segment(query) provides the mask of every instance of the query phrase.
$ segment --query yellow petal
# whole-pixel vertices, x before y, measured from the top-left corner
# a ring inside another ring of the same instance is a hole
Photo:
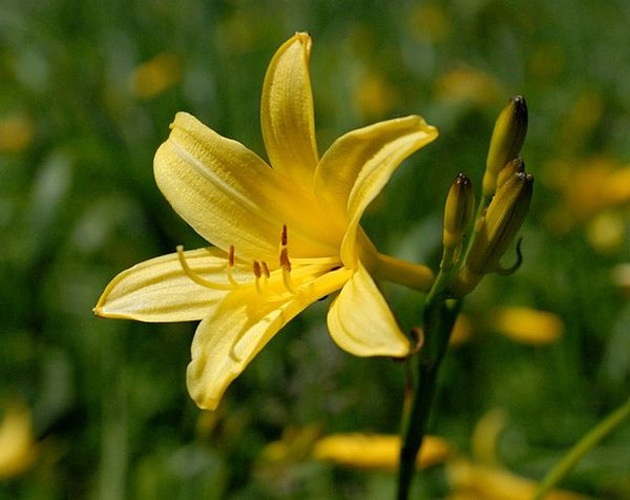
[[[340,235],[327,230],[328,224],[312,194],[285,177],[277,174],[260,158],[241,144],[221,136],[187,113],[177,113],[169,138],[157,151],[154,162],[155,177],[159,187],[173,207],[201,236],[214,245],[227,251],[232,244],[236,247],[236,256],[248,260],[276,260],[283,225],[288,225],[292,256],[314,257],[335,254],[339,244]]]
[[[210,304],[219,300],[225,295],[224,291],[212,290],[196,283],[185,274],[177,254],[169,254],[143,262],[117,275],[107,286],[93,311],[100,317],[130,319],[148,322],[173,322],[199,320],[208,315]],[[225,282],[227,261],[225,253],[215,247],[185,252],[186,261],[195,272],[206,279]]]
[[[311,39],[307,33],[297,33],[280,47],[270,63],[264,82],[261,103],[261,124],[264,141],[271,165],[278,171],[288,176],[307,189],[312,189],[313,176],[318,160],[318,156],[315,135],[313,102],[309,70]]]
[[[409,341],[401,331],[391,311],[384,298],[363,266],[359,264],[358,268],[351,278],[345,285],[330,307],[327,319],[329,330],[332,338],[340,347],[348,352],[357,356],[382,356],[403,357],[409,353],[410,345]]]
[[[362,214],[371,201],[378,195],[402,161],[411,154],[436,138],[437,130],[418,116],[410,116],[379,123],[350,132],[338,139],[325,154],[318,166],[315,178],[315,190],[322,206],[329,207],[331,212],[345,218],[348,229],[342,250],[343,261],[349,265],[355,253],[356,230]]]
[[[228,295],[214,309],[211,315],[202,321],[197,330],[192,345],[192,360],[187,369],[187,382],[190,395],[200,408],[214,410],[228,386],[245,368],[256,355],[283,326],[310,304],[339,289],[348,278],[349,270],[338,269],[300,287],[298,293],[288,296],[283,300],[271,300],[251,289],[239,290]]]
[[[337,139],[321,159],[315,175],[315,188],[321,203],[326,206],[333,206],[335,211],[346,214],[347,221],[361,215],[366,207],[381,190],[399,165],[405,158],[437,137],[437,130],[418,116],[411,116],[377,123],[348,133]]]

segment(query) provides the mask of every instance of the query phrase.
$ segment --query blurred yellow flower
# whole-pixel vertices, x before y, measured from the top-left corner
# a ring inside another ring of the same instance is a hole
[[[518,476],[501,466],[496,451],[497,440],[506,423],[505,413],[495,408],[482,417],[475,428],[471,440],[473,458],[467,458],[453,449],[445,439],[437,436],[426,436],[417,461],[418,467],[425,468],[444,463],[451,492],[446,498],[453,500],[531,500],[538,489],[538,483],[534,480]],[[313,449],[313,458],[350,468],[394,471],[398,466],[400,446],[400,437],[392,435],[351,433],[329,435],[315,442]],[[589,498],[568,491],[554,490],[546,498],[553,500],[585,500]]]
[[[270,465],[280,463],[297,462],[310,457],[315,443],[321,434],[321,425],[314,424],[309,426],[298,428],[288,428],[284,431],[281,439],[267,444],[259,456],[259,462],[263,464]]]
[[[417,115],[385,121],[346,133],[320,158],[316,147],[313,102],[309,70],[311,39],[306,33],[298,33],[282,45],[270,63],[263,87],[261,107],[262,133],[270,164],[239,143],[219,135],[188,114],[178,112],[167,141],[156,151],[154,171],[158,186],[177,213],[214,247],[170,254],[141,263],[113,278],[94,309],[97,316],[159,322],[202,320],[192,343],[192,360],[188,367],[187,382],[190,395],[201,408],[215,409],[227,387],[285,324],[315,301],[340,290],[328,309],[327,324],[333,340],[343,349],[357,356],[406,356],[411,344],[400,328],[372,276],[425,291],[434,280],[430,268],[400,261],[378,253],[359,225],[362,214],[404,159],[437,137],[437,131]]]
[[[435,43],[443,42],[449,36],[453,29],[453,26],[447,13],[440,4],[427,5],[429,4],[415,4],[408,16],[408,20],[412,35],[419,40]]]
[[[606,99],[603,95],[601,90],[583,89],[572,96],[571,105],[565,108],[565,113],[559,123],[559,129],[557,132],[557,144],[561,145],[560,150],[564,157],[582,157],[584,145],[588,144],[596,129],[601,123],[604,116],[606,105]]]
[[[401,441],[399,436],[378,434],[334,434],[323,438],[316,442],[313,452],[313,457],[319,460],[332,462],[336,464],[352,468],[394,470],[398,465]],[[426,436],[417,459],[417,467],[426,468],[444,462],[451,454],[451,449],[445,440],[436,436]]]
[[[436,98],[443,101],[456,102],[467,102],[482,107],[490,106],[501,100],[504,93],[499,82],[494,76],[472,67],[464,66],[452,68],[435,81],[435,90]]]
[[[576,224],[583,223],[602,211],[630,205],[630,166],[620,165],[613,159],[604,157],[595,157],[580,161],[557,160],[547,166],[547,184],[561,193],[561,203],[550,216],[549,220],[555,229],[563,231],[569,230]]]
[[[501,466],[497,454],[497,441],[506,423],[506,415],[499,409],[491,409],[478,422],[471,437],[472,459],[459,456],[448,462],[446,467],[447,477],[452,489],[451,493],[447,498],[451,500],[531,500],[537,491],[538,483],[534,480],[518,476]],[[586,500],[586,497],[570,492],[558,490],[554,490],[545,497],[549,500]]]
[[[31,418],[29,411],[23,405],[13,405],[6,409],[4,416],[0,425],[0,480],[6,479],[17,476],[27,471],[33,463],[37,454],[33,432]]]
[[[505,469],[494,466],[474,463],[466,459],[460,459],[447,463],[447,477],[453,489],[452,493],[446,498],[450,500],[531,500],[537,491],[538,485],[536,481],[518,476]],[[589,498],[568,491],[554,490],[546,495],[546,500],[585,500]]]
[[[538,485],[536,481],[518,476],[496,464],[474,461],[457,454],[443,438],[435,436],[426,436],[417,460],[417,467],[425,468],[444,463],[451,491],[447,498],[460,500],[464,499],[503,500],[532,500]],[[313,451],[313,458],[346,467],[358,469],[383,470],[395,470],[398,466],[400,446],[400,437],[392,435],[350,433],[352,434],[334,434],[323,438],[316,442]],[[585,500],[587,497],[566,491],[556,490],[548,494],[548,498],[554,500]],[[487,455],[489,449],[494,447],[500,429],[488,429],[483,432],[490,439],[483,446]],[[493,414],[492,420],[485,427],[503,424],[499,414]],[[479,447],[482,436],[478,432],[476,446]]]
[[[470,318],[464,313],[460,313],[457,318],[451,333],[450,342],[450,346],[457,346],[465,343],[469,341],[473,336],[473,327]]]
[[[613,268],[612,273],[612,280],[615,285],[623,292],[630,297],[630,263],[623,263],[618,265]]]
[[[167,53],[162,53],[149,60],[139,65],[134,71],[131,77],[131,84],[134,94],[141,99],[149,99],[158,95],[178,83],[181,79],[182,71],[180,59],[173,54]]]
[[[617,211],[611,210],[606,210],[597,214],[586,224],[585,231],[585,236],[587,240],[594,249],[600,253],[610,253],[614,252],[625,245],[627,229],[627,222],[622,214]]]
[[[355,99],[355,106],[362,117],[369,120],[383,116],[389,112],[395,106],[397,99],[396,89],[383,79],[380,75],[372,74],[367,74],[360,80],[356,90]]]
[[[502,334],[518,342],[533,345],[542,345],[556,342],[562,335],[564,331],[564,324],[561,318],[557,315],[550,312],[537,310],[525,307],[504,307],[494,310],[491,314],[490,324],[493,329]]]
[[[609,160],[602,158],[595,158],[584,164],[573,168],[564,190],[564,198],[571,211],[580,219],[584,219],[605,208],[626,204],[630,203],[630,167],[620,168],[613,165]]]
[[[0,152],[17,152],[26,149],[31,143],[34,133],[34,126],[33,122],[27,115],[17,113],[0,119]]]

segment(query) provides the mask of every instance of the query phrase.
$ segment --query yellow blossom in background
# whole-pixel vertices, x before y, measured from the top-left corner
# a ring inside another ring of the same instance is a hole
[[[630,297],[630,263],[624,263],[616,266],[612,271],[612,280],[615,285],[624,293]]]
[[[34,123],[29,117],[23,114],[18,113],[12,115],[6,116],[0,119],[0,152],[4,152],[9,153],[22,151],[28,147],[32,141],[34,134]]]
[[[490,322],[493,329],[502,334],[518,342],[533,345],[543,345],[553,343],[559,340],[564,331],[564,324],[561,318],[557,315],[550,312],[537,310],[525,307],[503,307],[492,311]]]
[[[497,451],[497,443],[500,435],[505,427],[507,420],[505,413],[500,409],[492,409],[480,418],[475,427],[471,439],[472,459],[458,456],[447,462],[446,473],[452,491],[447,498],[451,500],[531,500],[537,491],[538,485],[537,481],[519,476],[501,466]],[[586,497],[571,492],[555,490],[546,495],[548,500],[586,500]]]
[[[364,119],[369,120],[382,117],[392,110],[392,108],[396,105],[398,96],[395,88],[386,81],[380,75],[374,74],[368,74],[359,80],[355,94],[355,105],[359,113]]]
[[[440,464],[445,464],[450,493],[446,498],[461,500],[531,500],[538,486],[536,481],[516,475],[501,466],[496,457],[496,441],[505,423],[503,413],[492,410],[480,423],[476,429],[473,444],[473,452],[481,455],[473,460],[456,453],[446,440],[437,436],[426,436],[417,459],[417,467],[426,468]],[[317,441],[313,449],[313,458],[350,468],[359,469],[395,471],[398,466],[400,447],[400,437],[392,435],[351,433],[329,435]],[[567,491],[555,490],[550,492],[547,498],[553,500],[586,500],[586,497]]]
[[[565,329],[564,323],[560,317],[553,313],[525,307],[502,307],[495,309],[491,312],[487,321],[480,321],[465,314],[459,315],[453,329],[450,340],[450,346],[457,346],[473,340],[479,329],[486,327],[517,342],[532,345],[542,345],[551,344],[561,339]]]
[[[157,184],[176,212],[213,246],[186,252],[180,247],[177,252],[144,262],[119,274],[107,286],[94,310],[98,316],[153,322],[200,321],[192,345],[192,359],[186,375],[190,395],[201,408],[215,409],[227,387],[283,326],[309,305],[335,292],[326,320],[331,337],[341,348],[354,355],[405,357],[411,348],[374,279],[388,280],[419,290],[428,290],[434,278],[431,269],[380,254],[358,224],[363,213],[404,159],[434,139],[438,132],[417,115],[393,119],[349,132],[336,140],[321,158],[316,145],[310,71],[311,38],[308,34],[298,33],[282,45],[270,62],[263,86],[261,105],[261,127],[269,164],[240,143],[221,136],[187,113],[177,113],[168,139],[155,153],[154,170]]]
[[[557,132],[557,143],[561,145],[561,150],[564,157],[581,157],[583,145],[587,143],[594,134],[596,129],[601,123],[604,117],[606,104],[604,96],[598,90],[586,89],[579,92],[572,97],[571,106],[566,107],[565,114],[560,121],[560,128]]]
[[[580,165],[574,165],[564,187],[563,196],[567,207],[576,218],[583,220],[606,208],[630,204],[630,167],[618,167],[609,160],[602,158],[594,158]]]
[[[335,434],[324,437],[315,443],[313,457],[318,460],[327,461],[343,466],[364,469],[395,470],[398,464],[401,442],[400,436],[377,434],[365,434],[353,433],[351,434]],[[444,462],[451,454],[452,450],[444,439],[436,436],[426,436],[417,459],[417,467],[426,468]]]
[[[473,329],[472,323],[469,317],[464,313],[460,313],[457,318],[454,325],[452,332],[451,331],[450,344],[452,346],[457,346],[465,343],[471,340],[474,334]]]
[[[618,164],[614,159],[603,157],[595,157],[580,161],[557,160],[546,166],[547,177],[545,181],[553,189],[559,191],[561,198],[560,204],[550,215],[548,219],[554,228],[563,231],[569,230],[577,224],[582,223],[599,213],[608,209],[630,206],[630,166]]]
[[[473,456],[476,462],[481,462],[487,465],[500,463],[497,454],[497,444],[500,434],[504,429],[507,422],[507,418],[505,412],[499,408],[495,408],[486,412],[477,422],[470,440],[470,445]]]
[[[536,481],[519,476],[503,468],[482,464],[477,464],[466,459],[460,459],[447,463],[447,475],[449,483],[454,491],[446,498],[450,500],[531,500],[537,491],[538,485]],[[547,494],[546,500],[585,500],[589,498],[569,491],[555,490]]]
[[[462,66],[451,69],[439,77],[434,84],[436,98],[441,101],[456,102],[467,102],[480,107],[485,107],[493,105],[501,100],[505,94],[500,83],[494,76],[472,67],[465,66]]]
[[[297,462],[311,456],[314,445],[321,434],[321,425],[312,425],[300,428],[289,428],[284,431],[281,439],[270,443],[266,445],[259,457],[259,462],[265,464],[269,464],[291,462]]]
[[[424,4],[415,4],[408,17],[410,29],[413,37],[421,41],[426,41],[432,43],[439,43],[444,42],[451,33],[453,28],[448,14],[441,5],[437,4],[430,5]]]
[[[181,62],[179,58],[173,54],[169,53],[161,53],[150,60],[143,63],[136,68],[131,77],[131,84],[133,92],[139,99],[149,99],[156,96],[175,85],[181,80],[182,73]]]
[[[37,455],[35,441],[32,426],[31,416],[28,410],[22,405],[13,405],[6,409],[0,425],[0,480],[6,479],[17,476],[27,471],[33,463]]]
[[[602,254],[612,253],[623,247],[626,240],[627,228],[628,222],[621,212],[610,210],[606,210],[594,216],[585,226],[585,237],[594,250]]]

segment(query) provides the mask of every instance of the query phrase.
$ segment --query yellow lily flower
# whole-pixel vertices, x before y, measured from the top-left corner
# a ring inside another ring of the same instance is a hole
[[[168,139],[157,151],[153,167],[157,184],[173,207],[212,247],[162,256],[142,263],[121,273],[110,282],[94,310],[98,316],[156,322],[201,320],[192,343],[192,359],[186,375],[190,395],[201,408],[215,409],[227,387],[276,333],[308,305],[339,290],[330,307],[327,319],[330,335],[341,348],[357,356],[406,356],[411,344],[401,330],[372,276],[425,291],[434,279],[429,268],[405,262],[378,253],[358,223],[364,211],[405,158],[434,139],[438,132],[417,115],[390,120],[349,132],[337,140],[320,159],[316,146],[309,64],[312,39],[305,33],[297,33],[280,47],[270,63],[263,86],[261,109],[262,132],[269,164],[241,144],[218,134],[187,113],[177,113]]]

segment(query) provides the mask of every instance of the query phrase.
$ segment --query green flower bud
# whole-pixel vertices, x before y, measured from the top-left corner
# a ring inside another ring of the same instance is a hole
[[[485,215],[476,221],[476,233],[464,265],[451,288],[453,293],[460,296],[472,291],[484,275],[491,272],[506,272],[500,265],[500,260],[514,239],[521,227],[529,210],[533,189],[533,176],[524,172],[518,171],[503,180],[488,208]]]
[[[499,189],[506,181],[514,176],[514,174],[521,173],[525,172],[525,164],[521,157],[517,157],[506,164],[503,168],[499,173],[497,177],[497,189]]]
[[[446,201],[444,216],[443,243],[445,249],[452,249],[460,245],[464,236],[464,232],[471,220],[474,210],[475,198],[473,188],[470,179],[460,172],[451,186]]]
[[[482,190],[484,197],[488,198],[494,195],[497,187],[497,177],[505,165],[517,156],[524,142],[527,130],[528,120],[528,114],[525,99],[521,96],[512,97],[508,104],[501,112],[497,118],[491,139],[487,159],[486,170],[484,174]]]

